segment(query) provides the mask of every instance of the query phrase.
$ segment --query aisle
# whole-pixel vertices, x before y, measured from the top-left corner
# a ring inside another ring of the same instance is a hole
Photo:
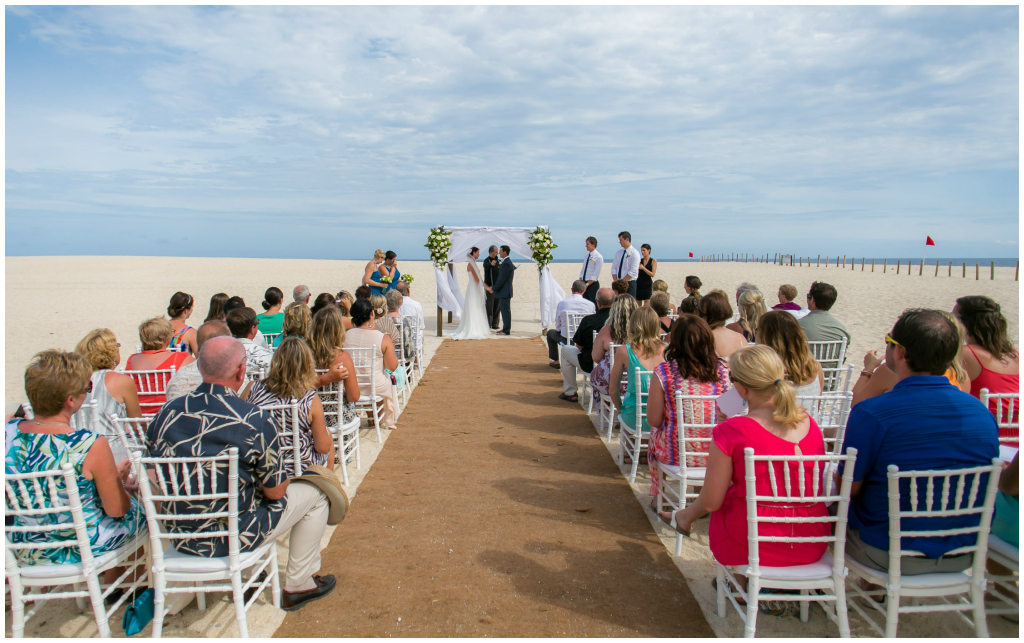
[[[275,635],[280,637],[373,636],[714,636],[685,583],[580,406],[558,400],[560,375],[548,366],[544,347],[535,339],[443,343],[381,456],[363,482],[346,520],[339,526],[324,554],[323,571],[339,577],[334,594],[287,617]]]

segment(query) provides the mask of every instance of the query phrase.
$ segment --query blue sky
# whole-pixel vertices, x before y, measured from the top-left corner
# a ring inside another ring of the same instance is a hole
[[[551,225],[561,259],[581,255],[582,238],[593,233],[609,253],[621,228],[654,246],[656,258],[727,252],[917,256],[926,234],[936,239],[935,256],[1017,257],[1019,249],[1019,40],[1017,7],[820,8],[388,7],[7,7],[6,12],[6,255],[124,254],[365,259],[378,246],[411,258],[426,258],[423,242],[431,225]]]

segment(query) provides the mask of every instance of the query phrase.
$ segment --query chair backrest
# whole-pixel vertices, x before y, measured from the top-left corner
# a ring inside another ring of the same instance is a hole
[[[343,382],[338,381],[325,384],[317,389],[317,393],[320,398],[326,424],[329,430],[333,430],[333,427],[340,427],[343,423],[344,416],[343,411],[344,397]],[[324,374],[328,372],[327,369],[317,369],[317,374]]]
[[[352,358],[358,383],[361,388],[368,387],[372,395],[376,395],[376,379],[375,372],[376,348],[372,346],[367,347],[355,347],[351,348],[347,347],[344,349]]]
[[[674,395],[674,402],[679,458],[681,469],[689,467],[706,467],[710,447],[712,440],[712,431],[716,424],[717,412],[716,396],[685,395],[677,390]]]
[[[21,564],[33,564],[38,557],[32,554],[32,550],[73,548],[78,550],[84,569],[92,568],[92,553],[74,469],[71,463],[64,462],[59,469],[25,473],[5,473],[5,516],[14,518],[19,525],[5,525],[5,559],[9,575]],[[49,537],[51,532],[68,531],[73,529],[75,537],[59,540]]]
[[[826,394],[817,396],[797,396],[796,400],[799,405],[803,406],[811,417],[815,420],[822,432],[826,446],[826,451],[838,455],[841,451],[851,407],[853,394],[847,392]]]
[[[149,370],[127,370],[123,373],[130,376],[136,384],[137,392],[140,397],[144,395],[158,395],[165,396],[167,385],[176,370],[173,364],[169,369]],[[140,402],[140,410],[144,416],[156,414],[165,402]]]
[[[407,339],[409,347],[414,354],[418,348],[419,335],[415,316],[400,316],[399,320],[403,328],[408,330],[408,335]]]
[[[634,393],[636,400],[636,417],[638,421],[638,426],[642,426],[642,422],[646,420],[646,409],[648,401],[650,382],[653,372],[636,367],[634,370]]]
[[[744,454],[747,518],[748,564],[752,575],[757,575],[759,570],[759,546],[761,542],[802,544],[807,543],[833,543],[833,573],[843,574],[845,566],[845,548],[847,519],[857,450],[850,447],[845,455],[799,456],[756,455],[753,448],[745,447]],[[774,505],[814,504],[838,502],[835,516],[825,510],[822,517],[786,515],[773,511],[771,515],[760,515],[757,508],[759,503]],[[824,529],[821,536],[778,535],[762,536],[759,527],[761,523],[792,524],[794,534],[798,524],[822,524],[835,523],[835,530]],[[764,472],[770,482],[765,493],[758,494],[758,473],[757,466],[759,462],[767,463]],[[836,494],[830,472],[835,471],[841,462],[845,464],[840,486]]]
[[[98,400],[92,399],[83,403],[79,410],[70,419],[70,426],[76,430],[87,429],[102,435],[103,431],[99,426],[99,420],[100,414],[98,410]],[[78,426],[78,422],[79,418],[84,418],[83,426]]]
[[[900,575],[900,558],[905,555],[920,556],[920,552],[902,549],[902,537],[947,537],[957,535],[976,534],[975,543],[951,550],[944,555],[974,554],[972,578],[981,579],[985,577],[986,554],[992,515],[1002,464],[998,458],[993,458],[991,464],[961,469],[921,471],[900,471],[897,465],[888,465],[887,470],[889,509],[889,572],[892,584],[898,583]],[[971,515],[981,516],[978,524],[971,526],[925,530],[902,531],[902,519],[915,519],[915,524],[920,525],[920,519],[946,518]],[[988,477],[980,506],[978,502],[983,477],[987,473]]]
[[[270,351],[273,352],[276,350],[275,341],[284,333],[263,333],[264,338]]]
[[[987,388],[981,388],[979,399],[995,416],[999,431],[999,439],[1000,443],[1019,445],[1019,393],[990,393]]]
[[[151,542],[150,552],[157,568],[162,566],[163,553],[167,542],[186,538],[200,541],[226,538],[228,542],[230,569],[239,567],[240,540],[238,533],[238,448],[232,447],[225,453],[207,457],[144,457],[137,451],[131,453],[145,509]],[[218,510],[205,513],[171,513],[188,505],[211,506]],[[187,522],[220,526],[214,530],[199,531]]]
[[[401,318],[391,318],[398,332],[399,341],[393,345],[393,350],[400,364],[404,364],[406,360],[406,344],[407,340],[406,333],[407,329],[402,323]]]
[[[152,421],[153,417],[122,418],[115,415],[110,418],[115,431],[117,435],[117,439],[127,452],[146,449],[146,437],[148,426]]]
[[[845,354],[848,340],[845,337],[840,340],[832,341],[809,341],[808,344],[812,353],[817,361],[825,368],[837,368],[842,366],[845,361]]]
[[[854,371],[854,365],[850,364],[844,367],[823,368],[823,382],[822,393],[847,392],[852,390],[852,386],[855,381],[852,376]]]
[[[618,344],[610,343],[608,351],[609,351],[609,377],[614,368],[614,363],[615,353],[618,348],[625,344]]]
[[[566,341],[571,344],[582,319],[587,315],[583,313],[576,313],[566,312]]]
[[[298,401],[293,399],[290,403],[261,405],[260,408],[270,414],[277,431],[281,451],[289,453],[290,457],[284,459],[285,467],[292,471],[288,478],[301,476],[304,470],[302,458],[300,439],[300,430]]]

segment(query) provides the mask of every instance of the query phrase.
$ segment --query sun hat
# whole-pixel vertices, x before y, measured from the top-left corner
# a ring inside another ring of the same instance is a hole
[[[330,508],[327,520],[327,525],[336,525],[342,521],[346,515],[349,503],[349,499],[335,473],[325,467],[318,465],[307,466],[303,475],[292,479],[292,482],[304,482],[318,487],[327,497],[330,504]]]

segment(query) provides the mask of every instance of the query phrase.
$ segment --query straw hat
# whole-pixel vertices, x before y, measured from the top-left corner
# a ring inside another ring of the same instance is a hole
[[[349,499],[335,473],[325,467],[318,465],[307,466],[303,475],[292,479],[292,482],[304,482],[318,487],[328,497],[330,508],[327,523],[329,525],[336,525],[342,521],[346,515],[349,503]]]

